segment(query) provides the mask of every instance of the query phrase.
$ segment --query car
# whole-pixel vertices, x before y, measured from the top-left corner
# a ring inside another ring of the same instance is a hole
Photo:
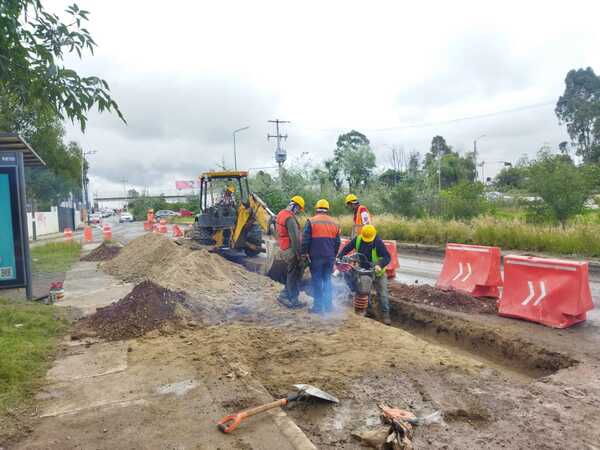
[[[92,213],[91,215],[90,213],[88,220],[90,224],[97,224],[101,223],[102,219],[102,214],[98,213]]]
[[[166,218],[178,216],[180,215],[176,212],[171,210],[160,210],[155,213],[155,217],[158,221],[159,220],[163,218]]]
[[[122,212],[119,216],[119,223],[128,222],[133,222],[134,220],[133,216],[131,213],[127,212]]]
[[[191,211],[183,208],[179,210],[179,215],[183,217],[190,217],[194,216],[194,213]]]
[[[108,210],[104,210],[103,212],[102,210],[101,217],[103,218],[107,218],[112,216],[112,211]]]

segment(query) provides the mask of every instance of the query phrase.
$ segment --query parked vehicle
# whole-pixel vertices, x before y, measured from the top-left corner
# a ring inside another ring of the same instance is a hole
[[[171,217],[175,217],[179,215],[177,212],[170,210],[160,210],[155,213],[155,218],[158,220],[165,218],[165,219]]]
[[[131,213],[127,212],[122,212],[119,216],[119,223],[129,222],[133,222],[134,220],[133,216]]]
[[[194,216],[194,213],[191,211],[182,208],[179,212],[179,215],[183,217],[190,217]]]
[[[94,214],[90,214],[88,220],[90,224],[97,224],[101,223],[102,219],[102,214],[98,213],[92,213]]]

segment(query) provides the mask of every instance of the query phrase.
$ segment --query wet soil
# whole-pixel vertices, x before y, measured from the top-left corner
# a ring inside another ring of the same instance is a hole
[[[82,319],[75,325],[75,329],[72,333],[72,339],[95,336],[108,340],[117,340],[128,339],[141,336],[151,331],[163,328],[167,325],[179,322],[185,314],[185,294],[181,292],[174,292],[161,287],[149,281],[144,281],[136,286],[126,297],[106,307],[98,308],[96,313],[88,317]]]
[[[472,313],[493,314],[497,314],[497,303],[495,299],[487,298],[477,298],[461,292],[455,291],[447,291],[428,285],[417,284],[411,285],[393,282],[390,282],[389,287],[390,297],[414,303],[426,305],[448,310]]]
[[[93,250],[87,255],[79,259],[82,261],[94,262],[97,261],[106,261],[110,260],[114,258],[118,255],[122,248],[118,245],[107,245],[106,243],[102,243],[102,244]]]

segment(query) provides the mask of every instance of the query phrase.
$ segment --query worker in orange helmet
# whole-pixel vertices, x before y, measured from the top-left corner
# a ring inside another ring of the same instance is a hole
[[[289,308],[299,308],[305,306],[299,301],[300,285],[304,270],[304,263],[301,253],[301,236],[300,225],[296,216],[304,210],[305,202],[301,196],[296,195],[292,197],[287,207],[279,212],[276,217],[276,229],[281,256],[287,266],[287,271],[285,287],[278,297],[278,301],[283,305]]]
[[[371,215],[365,205],[361,205],[356,195],[352,194],[348,194],[345,199],[346,206],[353,211],[353,225],[351,233],[351,238],[353,239],[360,235],[363,225],[364,226],[372,223]]]

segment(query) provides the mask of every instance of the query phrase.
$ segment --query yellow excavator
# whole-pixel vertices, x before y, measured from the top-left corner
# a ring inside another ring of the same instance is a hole
[[[200,177],[200,213],[196,216],[193,231],[193,239],[200,244],[242,251],[249,256],[254,256],[266,251],[263,245],[263,233],[270,234],[272,223],[275,216],[265,203],[254,193],[250,191],[247,171],[215,171],[203,173]]]

